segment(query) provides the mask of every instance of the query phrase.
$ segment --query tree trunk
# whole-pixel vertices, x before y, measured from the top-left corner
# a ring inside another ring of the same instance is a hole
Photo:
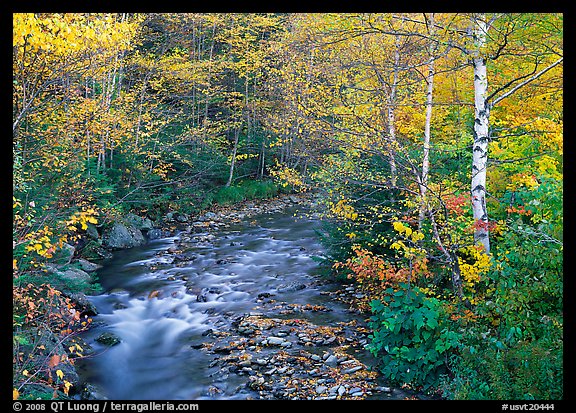
[[[481,49],[486,41],[486,34],[488,27],[482,16],[475,16],[474,21],[474,36],[476,43],[476,53],[473,57],[475,110],[472,174],[471,185],[471,199],[475,229],[473,242],[482,244],[486,253],[490,253],[488,222],[488,215],[486,205],[486,175],[488,155],[489,129],[489,123],[490,109],[486,100],[488,86],[486,64],[486,60],[481,54]]]
[[[388,131],[390,139],[389,153],[391,176],[391,184],[395,187],[397,183],[397,168],[395,158],[396,142],[395,113],[397,89],[400,54],[400,37],[398,34],[395,38],[395,52],[394,59],[393,80],[390,89],[389,102],[387,111],[388,115]]]
[[[228,187],[231,185],[233,178],[235,163],[238,146],[239,138],[239,134],[240,128],[238,127],[235,129],[234,144],[232,155],[231,163],[228,181],[227,182],[225,186]]]
[[[435,47],[433,41],[431,41],[429,50],[430,54],[430,59],[428,67],[426,106],[426,116],[424,132],[423,152],[422,171],[420,181],[420,190],[422,199],[419,214],[419,229],[420,231],[424,220],[427,206],[426,197],[429,168],[430,133],[432,113],[433,95],[434,67],[434,51]],[[430,35],[433,36],[434,20],[434,13],[431,13],[429,27],[431,28]]]

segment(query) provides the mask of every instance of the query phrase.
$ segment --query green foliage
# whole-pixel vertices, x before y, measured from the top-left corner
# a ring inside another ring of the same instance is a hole
[[[453,377],[444,385],[444,396],[451,399],[482,400],[561,400],[563,396],[563,341],[553,341],[546,338],[534,341],[521,341],[512,346],[505,346],[500,343],[499,347],[482,345],[477,351],[471,351],[477,347],[469,347],[462,351],[460,355],[451,360]]]
[[[443,385],[444,397],[455,399],[525,399],[554,400],[562,398],[563,356],[563,248],[561,242],[548,234],[559,234],[562,220],[558,208],[561,195],[554,193],[544,196],[545,187],[539,187],[540,196],[530,198],[539,201],[531,203],[542,207],[537,213],[542,213],[547,221],[543,227],[541,219],[533,220],[534,215],[516,214],[511,215],[507,229],[494,245],[492,251],[494,264],[481,282],[485,295],[484,299],[479,301],[475,309],[477,318],[475,322],[460,326],[462,334],[460,352],[450,359],[450,368],[453,378]]]
[[[206,195],[203,201],[203,207],[205,208],[214,203],[221,205],[228,205],[252,199],[264,199],[272,197],[278,194],[279,190],[277,185],[271,181],[263,181],[247,180],[228,187],[222,186],[215,191]]]
[[[450,330],[445,322],[441,302],[434,298],[428,297],[416,287],[411,287],[406,284],[401,284],[399,289],[388,288],[382,301],[375,300],[371,302],[373,314],[370,325],[373,330],[371,343],[369,349],[378,358],[381,365],[380,369],[387,380],[396,385],[408,384],[413,387],[429,390],[438,385],[441,376],[447,373],[446,357],[458,346],[458,334]]]

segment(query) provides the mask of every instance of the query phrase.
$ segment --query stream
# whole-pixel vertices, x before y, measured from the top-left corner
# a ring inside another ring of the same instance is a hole
[[[298,206],[291,205],[283,211],[246,217],[228,225],[214,228],[206,222],[198,222],[173,236],[150,241],[144,246],[115,252],[114,257],[104,262],[97,274],[104,293],[89,298],[100,313],[93,318],[93,327],[81,337],[92,347],[92,353],[77,363],[83,380],[96,386],[103,397],[115,400],[283,399],[353,398],[404,398],[402,390],[388,388],[368,367],[374,361],[364,346],[368,340],[365,317],[351,310],[346,302],[335,298],[355,291],[351,287],[328,281],[321,276],[321,265],[314,257],[323,255],[324,250],[318,239],[319,221],[298,214]],[[119,342],[112,345],[98,339],[107,334]]]

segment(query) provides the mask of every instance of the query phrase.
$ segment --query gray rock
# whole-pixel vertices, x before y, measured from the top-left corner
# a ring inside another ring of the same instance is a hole
[[[306,288],[306,285],[301,283],[296,282],[292,282],[286,285],[282,285],[276,290],[280,293],[295,292]]]
[[[321,393],[325,393],[327,391],[327,387],[322,385],[315,387],[315,389],[316,393],[321,394]]]
[[[102,394],[102,392],[96,385],[89,383],[84,386],[84,387],[81,394],[81,400],[108,400],[108,398]]]
[[[52,258],[49,259],[49,262],[59,265],[65,265],[70,263],[74,255],[75,249],[73,246],[66,243],[64,243],[61,248],[57,249]]]
[[[162,238],[163,234],[161,230],[159,229],[150,229],[146,234],[146,235],[150,241],[151,240]]]
[[[83,289],[89,286],[93,281],[91,276],[83,270],[75,268],[66,269],[66,270],[52,268],[48,267],[49,271],[53,272],[52,282],[53,286],[65,292],[75,292]]]
[[[281,346],[286,340],[280,337],[278,337],[270,336],[272,337],[268,337],[267,340],[268,345],[276,345]]]
[[[183,223],[187,223],[189,220],[188,216],[186,214],[180,213],[175,213],[174,215],[174,219],[178,222]]]
[[[141,231],[134,227],[126,225],[120,222],[115,222],[111,227],[104,231],[103,238],[103,245],[108,248],[115,249],[131,248],[136,246],[143,245],[146,241]]]
[[[216,343],[212,348],[212,351],[218,353],[229,353],[234,349],[228,344],[220,343]]]
[[[362,370],[363,367],[361,366],[357,366],[344,370],[343,371],[344,374],[351,374],[360,370]]]
[[[79,264],[81,269],[86,272],[92,272],[102,267],[102,265],[96,264],[81,258],[77,260]]]
[[[99,314],[96,308],[88,299],[84,293],[76,292],[78,293],[72,293],[67,295],[81,312],[81,314],[91,316]]]
[[[91,223],[87,223],[87,225],[86,234],[91,238],[95,240],[97,240],[99,239],[99,235],[97,227],[93,224]]]
[[[327,359],[325,360],[325,364],[326,364],[330,366],[336,366],[338,363],[338,358],[334,355],[329,355]]]
[[[345,387],[344,386],[340,386],[337,391],[340,396],[344,395],[347,391]]]
[[[152,221],[148,218],[144,218],[136,215],[132,213],[128,213],[124,218],[125,223],[137,229],[147,231],[152,230],[154,225]]]
[[[100,335],[96,340],[98,342],[102,344],[110,347],[118,344],[121,343],[121,339],[119,337],[114,334],[110,332],[105,332]]]
[[[329,338],[323,341],[323,345],[328,345],[333,343],[336,339],[336,337],[334,336]]]
[[[379,386],[374,389],[375,391],[379,391],[389,393],[393,392],[391,391],[393,390],[389,387]]]

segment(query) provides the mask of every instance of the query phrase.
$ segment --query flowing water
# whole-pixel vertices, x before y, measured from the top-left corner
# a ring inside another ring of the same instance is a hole
[[[318,282],[320,269],[318,261],[313,258],[324,253],[315,230],[319,224],[313,220],[294,216],[294,208],[281,213],[262,215],[214,232],[209,242],[182,243],[186,237],[200,239],[208,234],[186,234],[152,241],[144,246],[116,252],[97,273],[105,293],[90,298],[100,313],[93,318],[95,326],[83,337],[94,349],[94,354],[81,362],[81,373],[87,381],[96,384],[107,398],[119,400],[142,399],[148,400],[213,399],[246,398],[250,390],[243,386],[247,378],[231,374],[223,377],[212,364],[215,355],[198,349],[210,331],[228,331],[235,316],[251,313],[266,313],[257,297],[273,295],[279,301],[300,304],[324,305],[330,308],[330,312],[311,312],[302,316],[319,325],[330,325],[353,317],[344,304],[336,301],[321,292],[336,286]],[[110,332],[120,338],[121,343],[108,347],[94,340],[104,332]],[[166,254],[167,249],[176,247],[187,255],[184,265],[172,263],[173,255]],[[217,396],[210,393],[210,387],[216,384],[221,391]]]

